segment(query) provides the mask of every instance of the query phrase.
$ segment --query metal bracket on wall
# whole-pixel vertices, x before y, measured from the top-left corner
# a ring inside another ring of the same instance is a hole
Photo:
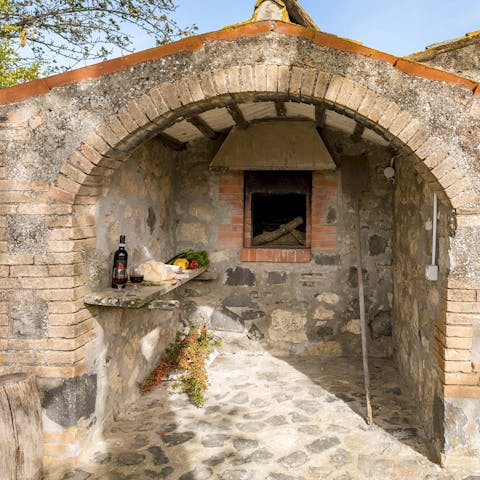
[[[430,281],[438,281],[439,271],[438,265],[436,265],[437,261],[437,236],[438,214],[438,198],[436,193],[434,193],[433,208],[433,215],[432,242],[432,258],[431,265],[427,265],[426,270],[426,279]]]

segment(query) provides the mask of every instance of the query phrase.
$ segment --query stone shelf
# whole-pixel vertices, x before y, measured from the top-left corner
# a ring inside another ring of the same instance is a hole
[[[219,276],[218,272],[208,271],[206,271],[202,273],[195,278],[196,281],[207,281],[216,280],[220,277]]]
[[[177,281],[174,283],[166,282],[159,285],[149,286],[138,285],[136,292],[132,285],[128,284],[124,289],[118,290],[113,288],[89,294],[84,299],[84,304],[108,307],[138,309],[147,305],[202,274],[206,271],[206,267],[197,269],[188,270],[184,273],[177,276]]]

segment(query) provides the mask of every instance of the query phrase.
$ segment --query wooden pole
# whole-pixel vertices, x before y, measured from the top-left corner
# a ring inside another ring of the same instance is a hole
[[[40,480],[42,476],[43,450],[43,439],[40,401],[35,378],[24,374],[14,374],[0,377],[0,480]]]
[[[366,400],[366,420],[368,425],[372,425],[373,419],[370,395],[370,381],[368,359],[367,330],[365,307],[365,299],[363,275],[363,263],[361,245],[361,234],[359,198],[354,198],[355,219],[356,227],[357,259],[359,298],[360,319],[361,329],[362,354]]]

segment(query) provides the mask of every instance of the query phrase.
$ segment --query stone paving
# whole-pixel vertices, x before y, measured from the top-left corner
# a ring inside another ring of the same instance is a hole
[[[445,480],[478,479],[467,472],[445,471],[427,459],[420,438],[421,433],[413,426],[412,409],[401,396],[401,392],[394,382],[396,375],[393,365],[383,360],[371,361],[375,426],[368,427],[363,420],[363,396],[361,363],[350,359],[323,359],[316,357],[277,357],[242,336],[229,334],[220,348],[218,356],[209,369],[210,385],[206,406],[200,410],[189,403],[185,395],[172,392],[167,381],[142,398],[106,430],[104,443],[94,446],[76,470],[65,474],[64,480],[102,479],[237,480],[304,480],[317,479],[340,480]]]

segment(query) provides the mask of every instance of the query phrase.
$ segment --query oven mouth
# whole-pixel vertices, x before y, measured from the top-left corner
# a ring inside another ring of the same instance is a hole
[[[309,228],[311,193],[311,172],[246,172],[245,178],[246,212],[245,218],[249,220],[250,226],[245,232],[246,244],[260,248],[307,248],[307,233]]]
[[[264,233],[270,233],[278,230],[282,225],[286,225],[294,219],[300,218],[303,222],[294,228],[304,241],[300,242],[291,232],[269,242],[268,247],[273,245],[287,247],[305,245],[307,198],[306,194],[252,194],[252,236],[254,238]]]

